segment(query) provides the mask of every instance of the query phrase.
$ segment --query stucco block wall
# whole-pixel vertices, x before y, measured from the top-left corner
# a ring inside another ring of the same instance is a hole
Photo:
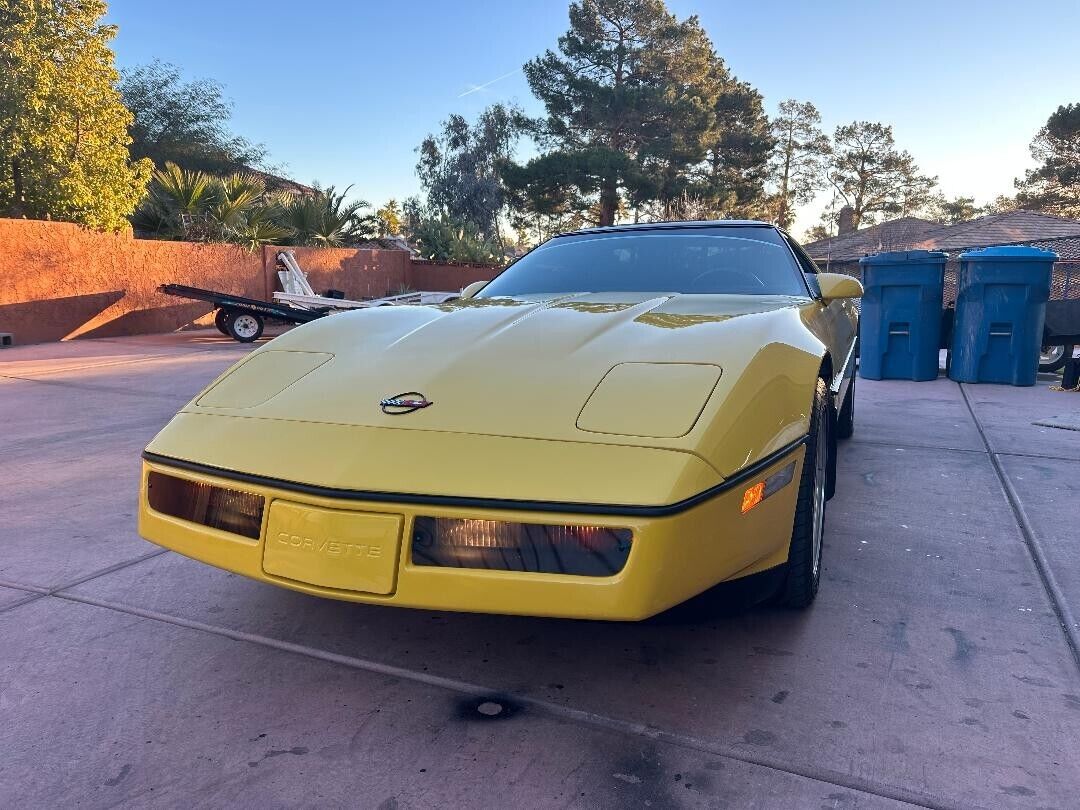
[[[292,250],[300,266],[305,272],[313,289],[320,295],[329,289],[342,290],[349,299],[381,297],[399,290],[410,283],[410,257],[406,251],[380,250],[360,250],[349,248],[296,248],[264,247],[265,264],[270,274],[270,292],[278,288],[275,263],[277,254],[284,249]]]
[[[499,273],[502,269],[477,265],[459,264],[446,264],[424,261],[413,261],[412,266],[411,287],[416,290],[437,291],[450,291],[459,290],[475,281],[489,280]]]
[[[198,320],[205,322],[211,306],[158,293],[157,286],[175,282],[268,301],[279,286],[276,274],[276,255],[282,248],[269,246],[251,253],[237,246],[135,239],[131,234],[101,234],[69,223],[0,219],[0,332],[12,332],[18,344],[87,337],[101,337],[174,331]],[[341,290],[350,298],[380,297],[407,288],[417,290],[456,290],[477,279],[493,277],[497,269],[421,262],[414,265],[405,251],[333,248],[291,248],[316,291]]]

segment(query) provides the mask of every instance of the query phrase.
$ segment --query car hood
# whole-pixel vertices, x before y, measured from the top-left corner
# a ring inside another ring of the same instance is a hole
[[[516,439],[648,447],[692,453],[724,476],[805,433],[804,376],[816,374],[819,352],[809,341],[800,316],[811,300],[791,297],[654,294],[584,294],[544,300],[525,298],[472,299],[433,306],[375,308],[329,316],[286,333],[247,356],[183,409],[181,416],[215,415],[275,421],[283,432],[287,423],[407,431],[418,438],[467,434]],[[388,397],[413,392],[427,398],[432,406],[399,415],[385,414],[379,403]],[[178,455],[185,443],[167,427],[150,448]],[[221,426],[207,433],[208,442],[222,441]],[[190,445],[182,457],[198,460],[201,451]],[[272,442],[275,432],[268,426],[263,434]]]

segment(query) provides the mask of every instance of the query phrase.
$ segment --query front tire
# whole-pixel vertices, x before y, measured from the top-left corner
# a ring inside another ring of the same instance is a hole
[[[829,419],[828,392],[824,382],[820,377],[817,381],[810,422],[810,427],[801,474],[785,580],[780,592],[778,602],[785,607],[799,609],[809,606],[816,596],[820,582],[829,453]]]

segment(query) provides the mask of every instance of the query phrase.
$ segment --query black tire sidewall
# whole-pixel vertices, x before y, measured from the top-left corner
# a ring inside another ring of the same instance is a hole
[[[223,335],[231,337],[232,336],[229,328],[229,321],[232,315],[228,310],[222,309],[218,309],[216,313],[215,313],[214,324],[218,331],[222,333]]]
[[[813,506],[816,474],[815,463],[818,441],[830,441],[828,392],[824,380],[819,378],[816,387],[811,415],[810,428],[800,478],[785,580],[778,595],[778,602],[787,608],[802,609],[812,603],[818,591],[823,564],[820,559],[815,573],[812,550],[814,526]],[[819,425],[825,428],[819,435]]]

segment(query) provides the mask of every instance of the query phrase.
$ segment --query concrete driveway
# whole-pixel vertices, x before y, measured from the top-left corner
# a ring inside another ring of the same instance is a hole
[[[206,382],[249,350],[214,333],[58,343],[0,353],[0,807],[340,806],[382,808],[459,807],[1070,808],[1080,795],[1080,675],[1076,647],[1080,606],[1080,433],[1031,423],[1080,411],[1080,395],[992,386],[858,381],[857,435],[840,450],[838,494],[828,507],[824,578],[818,602],[805,614],[762,609],[699,623],[665,620],[625,625],[399,610],[326,601],[251,582],[155,548],[136,537],[134,518],[140,451],[156,430]]]

